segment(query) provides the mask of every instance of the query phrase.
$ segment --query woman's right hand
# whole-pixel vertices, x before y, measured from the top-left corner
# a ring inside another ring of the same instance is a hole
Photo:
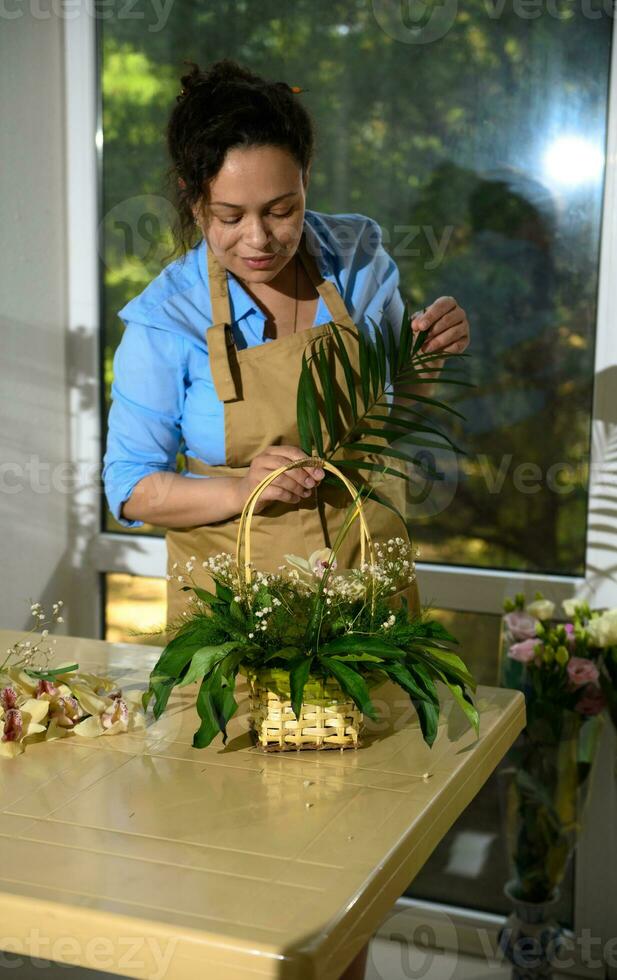
[[[278,476],[261,494],[256,504],[254,512],[259,513],[271,500],[297,504],[311,495],[315,486],[319,484],[325,475],[323,468],[298,467]],[[307,454],[298,447],[285,445],[272,445],[253,459],[246,475],[240,479],[240,499],[242,508],[255,487],[271,472],[290,462],[306,458]]]

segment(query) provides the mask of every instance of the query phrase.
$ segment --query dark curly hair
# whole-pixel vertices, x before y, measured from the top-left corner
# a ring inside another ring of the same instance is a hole
[[[315,138],[313,119],[288,83],[265,80],[233,60],[225,58],[214,63],[204,72],[193,62],[185,62],[192,70],[181,77],[182,90],[171,113],[166,129],[167,147],[172,164],[166,172],[171,197],[176,209],[177,220],[173,229],[175,248],[171,255],[183,255],[200,240],[200,229],[195,224],[192,208],[199,202],[207,204],[210,184],[223,165],[227,152],[234,147],[277,146],[287,149],[306,175],[313,158]]]

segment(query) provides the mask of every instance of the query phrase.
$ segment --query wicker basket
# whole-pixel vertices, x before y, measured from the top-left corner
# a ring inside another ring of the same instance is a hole
[[[249,725],[255,741],[264,751],[280,751],[306,749],[334,749],[357,748],[364,717],[353,701],[348,698],[334,678],[322,679],[310,677],[306,685],[298,720],[292,709],[288,686],[288,676],[284,670],[264,670],[247,675],[249,687]]]
[[[239,668],[246,674],[249,688],[249,727],[256,744],[265,751],[311,750],[359,748],[359,736],[363,726],[363,715],[334,678],[325,679],[310,675],[304,689],[304,699],[297,719],[291,705],[288,672],[283,669],[262,669],[254,671]],[[337,475],[343,482],[355,501],[361,529],[361,563],[365,562],[367,548],[371,562],[375,560],[373,543],[356,489],[340,470],[332,464],[317,457],[308,457],[273,470],[254,490],[247,501],[241,515],[237,541],[236,558],[238,569],[244,567],[245,581],[250,584],[252,576],[250,561],[250,528],[256,502],[263,490],[281,474],[301,466],[321,467]],[[366,678],[369,686],[382,680]],[[242,566],[241,553],[244,544],[244,562]]]

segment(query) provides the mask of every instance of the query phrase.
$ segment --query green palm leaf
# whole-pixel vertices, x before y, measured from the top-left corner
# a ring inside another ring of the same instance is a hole
[[[450,437],[412,407],[414,401],[465,418],[460,412],[431,397],[396,393],[397,404],[392,406],[388,400],[402,382],[412,381],[414,385],[435,384],[435,378],[422,376],[436,359],[465,356],[435,352],[421,355],[420,350],[426,338],[426,330],[414,335],[406,306],[397,341],[390,322],[386,323],[387,343],[378,324],[369,318],[374,327],[374,341],[360,329],[353,336],[358,345],[359,380],[357,380],[341,333],[334,323],[330,324],[334,341],[332,349],[342,368],[344,397],[351,410],[351,421],[346,430],[340,422],[339,408],[328,357],[322,346],[315,358],[321,391],[317,391],[316,380],[304,358],[298,393],[298,427],[303,448],[309,455],[313,448],[324,457],[322,431],[328,431],[332,448],[325,457],[341,465],[353,464],[357,471],[379,469],[386,475],[395,475],[410,481],[413,475],[377,466],[362,459],[373,454],[414,464],[413,455],[391,444],[405,442],[414,446],[438,450],[449,447],[454,453],[467,454]],[[443,371],[439,382],[474,388],[471,383]],[[351,461],[338,458],[346,449],[359,453],[359,459]],[[362,397],[363,409],[359,410],[358,391]],[[375,441],[383,440],[385,445],[377,445]],[[320,393],[323,405],[320,412]]]
[[[357,337],[359,348],[360,383],[364,407],[367,408],[371,403],[370,391],[371,375],[368,349],[369,345],[360,330]]]
[[[303,430],[309,429],[311,435],[311,439],[317,449],[319,456],[323,456],[323,446],[320,414],[318,404],[318,396],[314,380],[312,376],[305,357],[303,355],[299,395],[303,402],[303,408],[306,412],[303,426]],[[311,451],[311,445],[301,447],[310,455]]]
[[[318,371],[324,395],[325,413],[327,427],[332,446],[336,445],[338,437],[338,414],[331,370],[323,344],[320,344],[318,354]]]
[[[343,469],[347,468],[359,470],[360,469],[378,472],[399,477],[409,481],[409,475],[393,468],[374,463],[369,463],[358,460],[350,460],[342,459],[336,461],[337,467]]]
[[[352,416],[354,422],[358,419],[356,385],[353,370],[348,354],[339,330],[334,322],[331,322],[331,328],[335,341],[337,352],[342,365],[347,386]]]
[[[305,392],[305,387],[310,381],[310,376],[307,382],[306,375],[308,371],[305,355],[303,353],[303,359],[300,379],[297,391],[297,421],[299,436],[300,446],[307,455],[311,455],[312,437],[312,430],[307,399]]]

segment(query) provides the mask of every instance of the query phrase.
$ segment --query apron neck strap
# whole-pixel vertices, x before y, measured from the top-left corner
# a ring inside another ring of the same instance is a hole
[[[222,323],[231,325],[231,313],[226,269],[219,261],[209,247],[207,248],[208,280],[212,312],[212,324]]]
[[[211,250],[207,247],[208,278],[210,294],[213,324],[206,333],[211,373],[218,397],[222,402],[232,401],[240,397],[238,380],[232,369],[231,356],[234,343],[231,331],[232,318],[229,297],[227,270],[219,261]],[[323,278],[317,266],[314,256],[308,251],[304,230],[297,251],[305,270],[316,290],[323,300],[337,326],[344,326],[356,331],[357,329],[341,295],[333,283]]]
[[[319,270],[314,257],[308,250],[305,232],[303,231],[297,252],[307,274],[318,293],[322,298],[333,319],[337,325],[342,324],[353,329],[355,325],[340,293],[333,282],[324,279]],[[231,325],[231,312],[226,268],[221,264],[212,251],[207,248],[208,276],[213,324],[222,323]]]
[[[322,298],[334,321],[338,325],[343,325],[355,330],[355,324],[345,304],[342,296],[333,282],[324,279],[319,270],[315,259],[308,249],[304,232],[298,246],[298,254],[308,276],[319,294]]]

